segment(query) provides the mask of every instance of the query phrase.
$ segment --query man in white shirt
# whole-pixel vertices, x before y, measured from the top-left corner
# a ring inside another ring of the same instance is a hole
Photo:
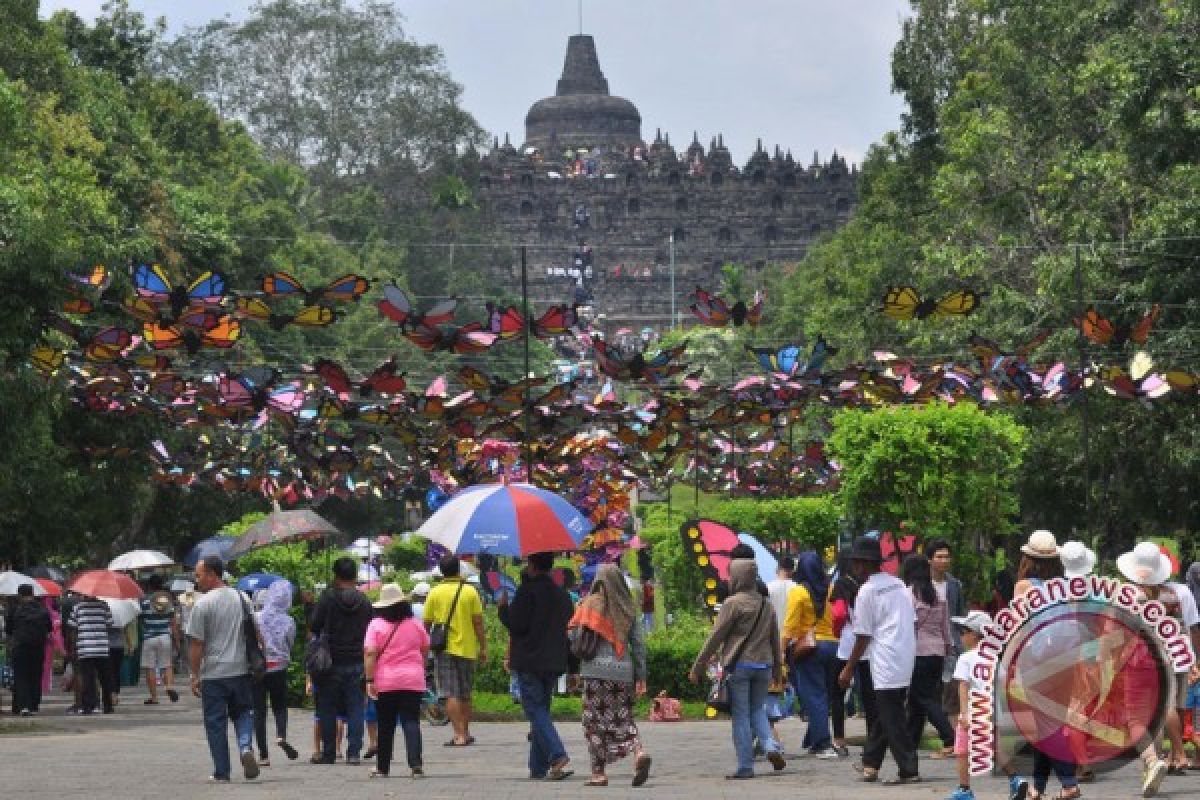
[[[777,569],[776,578],[767,584],[768,595],[776,617],[779,630],[783,630],[783,624],[786,614],[788,592],[797,585],[792,578],[795,566],[794,559],[785,555],[779,559]]]
[[[863,781],[876,782],[886,751],[890,748],[898,767],[898,777],[884,782],[886,786],[920,782],[916,745],[907,734],[905,703],[915,661],[915,615],[910,593],[900,580],[881,571],[882,555],[878,539],[858,537],[854,543],[851,554],[852,567],[862,583],[856,598],[854,628],[855,644],[845,667],[839,677],[839,685],[844,689],[850,685],[856,664],[865,656],[869,659],[877,711],[877,724],[870,729],[862,760]]]

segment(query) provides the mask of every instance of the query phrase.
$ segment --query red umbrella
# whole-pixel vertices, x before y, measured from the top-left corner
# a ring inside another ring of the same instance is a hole
[[[43,588],[48,596],[61,596],[62,592],[62,588],[58,583],[46,578],[34,578],[35,582]]]
[[[107,570],[98,569],[85,572],[77,576],[68,584],[67,589],[82,594],[94,597],[121,599],[138,599],[143,597],[143,593],[140,587],[128,576],[118,572]]]

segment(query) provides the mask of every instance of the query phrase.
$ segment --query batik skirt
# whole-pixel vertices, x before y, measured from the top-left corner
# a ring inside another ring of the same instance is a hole
[[[633,716],[633,684],[593,679],[583,679],[582,723],[594,773],[604,772],[604,766],[641,750],[639,732]]]

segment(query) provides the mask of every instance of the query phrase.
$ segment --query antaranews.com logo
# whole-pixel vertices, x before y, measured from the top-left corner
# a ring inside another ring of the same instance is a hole
[[[1195,661],[1186,630],[1158,601],[1146,601],[1139,587],[1104,576],[1054,578],[1015,599],[983,630],[973,677],[991,691],[971,690],[968,737],[971,775],[989,774],[1000,762],[1027,773],[1020,761],[1030,758],[1035,749],[1054,759],[1099,769],[1115,769],[1140,755],[1162,732],[1167,710],[1173,706],[1174,674],[1189,669]]]

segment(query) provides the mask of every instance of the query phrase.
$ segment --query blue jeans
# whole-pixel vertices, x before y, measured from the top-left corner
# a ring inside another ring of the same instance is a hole
[[[364,726],[365,694],[363,684],[365,678],[363,663],[349,664],[335,664],[331,672],[319,679],[317,687],[317,700],[321,734],[323,763],[335,763],[337,755],[337,720],[340,710],[345,712],[347,735],[347,759],[359,759],[362,746]]]
[[[531,776],[544,778],[552,765],[566,757],[566,752],[550,715],[551,701],[557,681],[557,675],[544,675],[517,671],[516,676],[518,683],[522,708],[531,728],[530,748],[528,764]]]
[[[737,667],[729,677],[728,684],[732,722],[732,735],[737,761],[737,773],[741,775],[753,775],[754,753],[754,739],[758,739],[765,752],[778,752],[781,748],[772,737],[765,707],[771,675],[771,669]]]
[[[236,733],[239,753],[252,750],[254,727],[252,680],[248,675],[226,678],[206,679],[201,682],[201,697],[203,718],[207,740],[214,766],[214,778],[229,779],[231,767],[227,735],[228,722],[232,719]]]
[[[814,652],[808,657],[796,662],[793,666],[794,683],[799,700],[807,715],[808,725],[802,745],[812,753],[827,749],[831,746],[829,722],[828,693],[826,678],[829,663],[836,659],[837,643],[830,641],[818,641]]]

